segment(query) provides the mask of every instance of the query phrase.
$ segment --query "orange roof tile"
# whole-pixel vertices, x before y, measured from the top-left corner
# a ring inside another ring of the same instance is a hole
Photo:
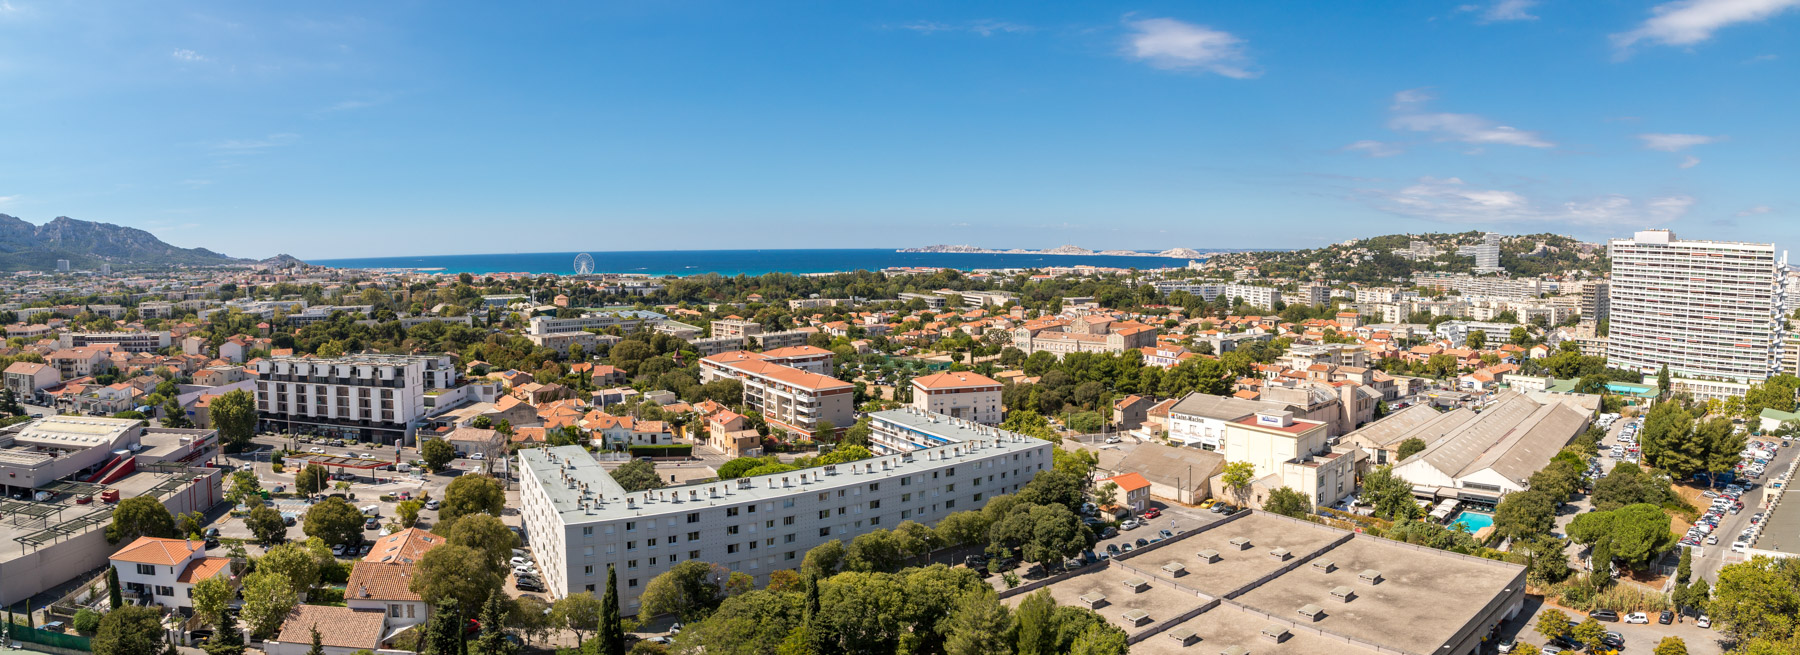
[[[172,566],[188,559],[191,554],[204,548],[203,542],[180,539],[171,539],[147,537],[140,537],[109,557],[113,560],[137,563]]]

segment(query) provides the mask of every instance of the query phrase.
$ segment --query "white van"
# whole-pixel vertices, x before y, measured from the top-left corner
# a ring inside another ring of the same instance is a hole
[[[363,515],[372,517],[378,515],[379,511],[379,506],[375,505],[372,505],[361,508],[361,512]]]

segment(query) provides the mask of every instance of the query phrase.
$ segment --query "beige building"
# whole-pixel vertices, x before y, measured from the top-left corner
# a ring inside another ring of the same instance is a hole
[[[946,415],[986,425],[998,425],[1003,419],[1001,400],[1002,384],[990,378],[973,372],[944,372],[915,378],[911,382],[913,394],[911,406],[919,410]]]
[[[4,380],[5,388],[12,391],[20,402],[36,402],[39,390],[58,384],[61,380],[58,370],[52,365],[28,362],[15,362],[7,367],[4,372]]]
[[[1279,412],[1260,412],[1251,417],[1228,423],[1226,434],[1227,448],[1232,462],[1247,462],[1255,466],[1255,479],[1251,489],[1246,490],[1243,500],[1253,507],[1260,507],[1271,491],[1286,486],[1308,497],[1317,506],[1333,506],[1356,490],[1356,473],[1360,450],[1348,447],[1334,448],[1328,444],[1328,431],[1324,423],[1293,418],[1292,412]],[[1213,494],[1228,497],[1237,495],[1225,486],[1222,474],[1213,478]]]
[[[827,421],[838,431],[855,423],[854,385],[834,378],[771,362],[761,353],[735,351],[704,358],[700,362],[703,383],[719,379],[738,379],[744,384],[743,402],[761,413],[766,423],[803,437],[813,437],[819,421]]]
[[[1050,321],[1030,323],[1012,330],[1013,345],[1028,355],[1037,352],[1051,352],[1060,359],[1069,352],[1097,352],[1120,353],[1126,350],[1148,347],[1155,345],[1156,329],[1138,322],[1116,321],[1110,316],[1094,314],[1066,321],[1059,319]]]

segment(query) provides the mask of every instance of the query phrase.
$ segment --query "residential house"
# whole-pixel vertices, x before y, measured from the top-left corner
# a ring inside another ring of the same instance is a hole
[[[1140,514],[1149,508],[1150,490],[1150,484],[1141,474],[1133,472],[1104,479],[1101,484],[1111,483],[1117,486],[1117,502],[1128,512],[1133,515]]]
[[[57,368],[48,364],[21,361],[10,364],[4,371],[4,387],[12,392],[18,401],[24,403],[33,403],[37,401],[42,390],[59,384],[62,379]]]
[[[120,583],[126,595],[149,600],[161,606],[173,609],[192,608],[192,587],[200,581],[215,577],[230,577],[230,558],[205,556],[204,542],[150,537],[139,537],[109,557],[110,565],[117,570]]]
[[[369,609],[316,605],[299,605],[284,621],[277,636],[264,642],[263,650],[268,655],[305,655],[311,650],[314,631],[318,634],[324,655],[351,655],[358,650],[381,650],[383,639],[387,634],[386,612]]]

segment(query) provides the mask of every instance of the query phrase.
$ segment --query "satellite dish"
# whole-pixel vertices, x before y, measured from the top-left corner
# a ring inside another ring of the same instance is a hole
[[[594,273],[595,264],[593,259],[588,253],[581,253],[574,259],[574,268],[576,275],[586,275]]]

